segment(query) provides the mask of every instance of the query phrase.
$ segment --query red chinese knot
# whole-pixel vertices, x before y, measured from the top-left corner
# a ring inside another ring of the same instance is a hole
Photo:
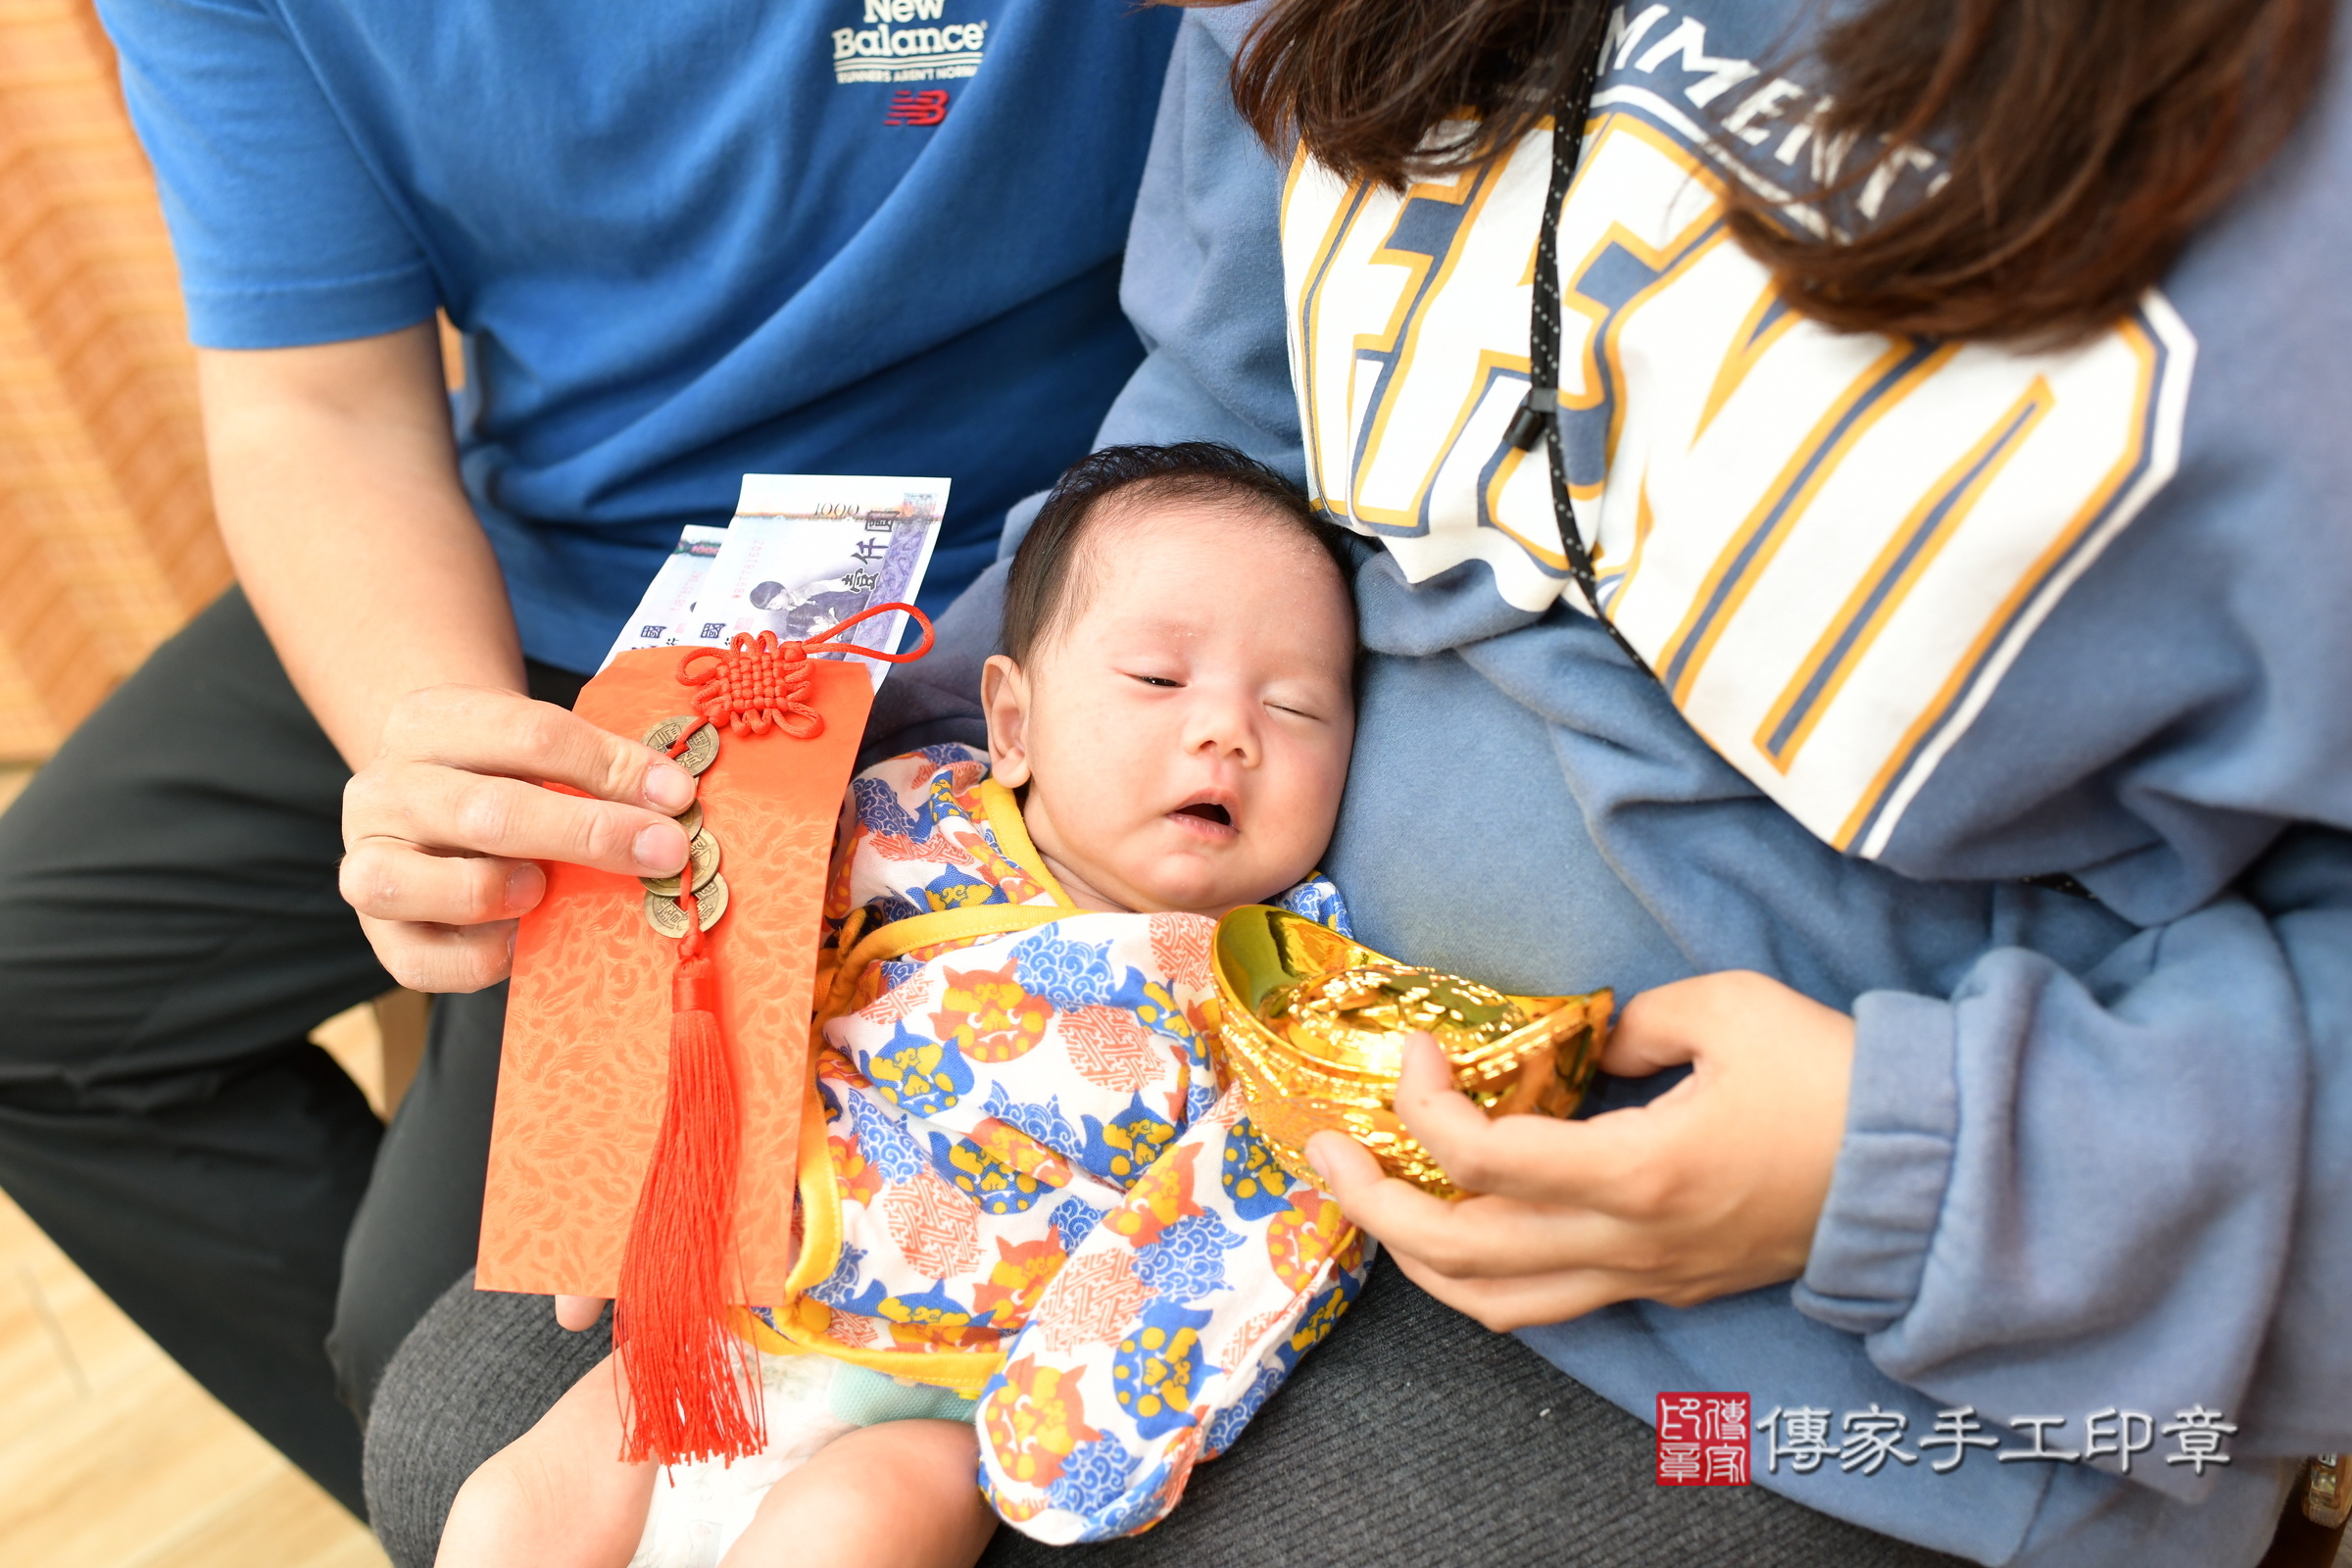
[[[851,652],[892,663],[921,658],[930,648],[934,633],[926,616],[909,606],[895,603],[875,606],[837,623],[821,638],[808,643],[781,640],[771,631],[735,634],[725,649],[691,654],[681,662],[677,680],[695,689],[690,706],[710,724],[758,737],[777,728],[798,740],[822,734],[824,718],[807,700],[810,681],[808,659],[810,650]],[[916,648],[895,655],[833,640],[853,625],[887,611],[905,611],[920,624],[923,634]]]

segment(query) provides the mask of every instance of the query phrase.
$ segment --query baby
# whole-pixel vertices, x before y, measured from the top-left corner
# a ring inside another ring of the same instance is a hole
[[[769,1446],[735,1465],[623,1465],[616,1366],[609,1359],[466,1484],[443,1535],[441,1565],[969,1565],[1002,1518],[1050,1543],[1098,1539],[1144,1530],[1176,1504],[1194,1463],[1220,1453],[1345,1307],[1363,1279],[1368,1250],[1326,1195],[1276,1165],[1216,1071],[1209,952],[1215,917],[1244,903],[1276,902],[1347,929],[1338,891],[1314,872],[1335,821],[1353,738],[1353,611],[1336,538],[1282,477],[1224,446],[1104,450],[1063,475],[1017,553],[1006,582],[1003,649],[983,674],[989,755],[945,745],[880,763],[854,780],[827,896],[816,1073],[825,1136],[805,1138],[793,1298],[746,1317],[760,1366]]]

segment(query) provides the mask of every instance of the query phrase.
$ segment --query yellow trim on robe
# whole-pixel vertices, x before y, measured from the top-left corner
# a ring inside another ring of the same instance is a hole
[[[979,789],[986,823],[995,835],[1004,856],[1039,883],[1066,912],[1079,907],[1060,886],[1028,833],[1016,794],[992,776],[981,781]]]
[[[865,931],[863,907],[853,911],[841,930],[849,949],[820,979],[821,1003],[812,1021],[800,1149],[801,1250],[787,1280],[788,1299],[773,1305],[774,1331],[746,1313],[749,1341],[767,1353],[818,1353],[902,1379],[975,1396],[1004,1362],[1001,1350],[909,1351],[846,1347],[824,1337],[832,1309],[805,1294],[831,1274],[839,1260],[843,1230],[841,1196],[814,1078],[825,1023],[847,1011],[858,978],[871,964],[938,944],[973,941],[1044,926],[1078,909],[1053,878],[1028,834],[1012,792],[990,778],[981,784],[983,811],[1004,855],[1055,898],[1055,906],[993,904],[921,913]]]

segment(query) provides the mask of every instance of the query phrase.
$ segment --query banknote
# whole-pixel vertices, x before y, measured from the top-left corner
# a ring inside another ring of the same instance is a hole
[[[704,581],[728,532],[724,527],[688,524],[649,584],[637,609],[603,662],[609,665],[619,654],[641,648],[670,646],[696,640],[691,634],[700,627],[691,617]]]
[[[914,600],[930,561],[951,485],[947,478],[746,474],[735,515],[727,529],[689,528],[659,573],[612,654],[646,646],[723,645],[738,633],[773,632],[782,639],[809,641],[872,605]],[[907,617],[901,612],[876,616],[844,634],[844,640],[889,652],[898,648]],[[861,659],[877,688],[891,665]],[[704,556],[714,533],[717,548]]]

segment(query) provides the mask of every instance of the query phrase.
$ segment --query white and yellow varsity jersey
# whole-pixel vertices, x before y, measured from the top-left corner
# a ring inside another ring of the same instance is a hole
[[[2161,293],[2090,342],[2057,353],[1836,333],[1790,310],[1766,270],[1730,237],[1722,189],[1733,176],[1775,190],[1756,168],[1824,172],[1801,88],[1704,52],[1705,36],[1657,6],[1617,24],[1560,228],[1562,405],[1573,493],[1611,616],[1711,746],[1822,839],[1873,857],[2049,609],[2174,471],[2196,343]],[[1301,154],[1292,165],[1283,194],[1282,238],[1292,360],[1313,496],[1331,518],[1379,540],[1415,583],[1466,561],[1485,561],[1503,599],[1538,612],[1572,589],[1542,449],[1514,450],[1504,434],[1529,385],[1530,294],[1553,137],[1548,122],[1490,165],[1398,191],[1347,183]],[[1708,108],[1760,159],[1734,165],[1709,144],[1694,112]],[[1936,177],[1923,154],[1892,167],[1914,182]]]

